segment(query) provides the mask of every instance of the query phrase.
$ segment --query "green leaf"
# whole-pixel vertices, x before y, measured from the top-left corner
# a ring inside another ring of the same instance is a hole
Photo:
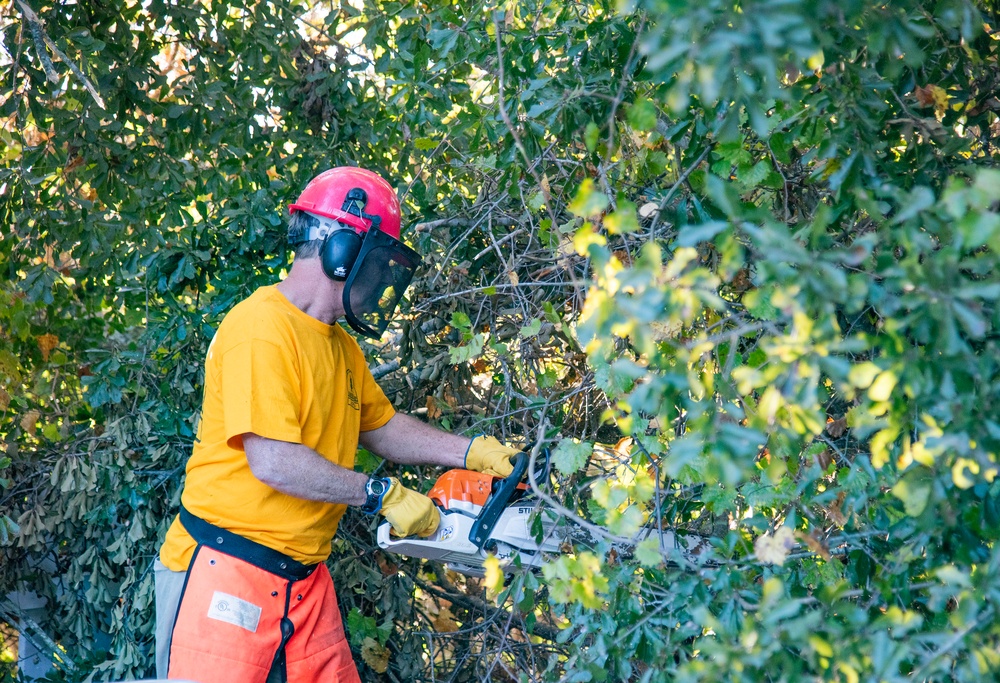
[[[729,224],[724,221],[712,221],[705,224],[684,226],[681,230],[677,241],[678,245],[691,247],[713,239],[717,235],[721,233],[729,228]]]
[[[952,564],[947,564],[934,570],[934,574],[938,579],[947,584],[961,587],[967,589],[971,589],[972,585],[969,574]]]
[[[574,439],[562,439],[552,452],[551,457],[552,464],[564,475],[570,475],[580,470],[587,462],[593,452],[593,444],[588,442],[581,442]]]
[[[597,190],[593,180],[587,179],[581,183],[575,196],[568,208],[570,212],[579,217],[586,218],[602,213],[609,206],[609,200],[604,194]]]
[[[627,119],[630,125],[636,130],[643,132],[647,132],[655,129],[657,121],[657,108],[651,101],[645,98],[640,98],[627,109]]]
[[[538,318],[533,318],[529,324],[521,327],[520,332],[521,337],[526,339],[537,335],[541,328],[541,320]]]
[[[482,353],[488,335],[484,333],[477,333],[463,346],[452,347],[448,350],[451,364],[459,364],[464,363],[479,357]]]
[[[751,166],[738,169],[737,174],[737,178],[744,188],[749,189],[755,188],[763,182],[768,176],[772,172],[773,168],[769,160],[762,160]]]
[[[619,201],[618,208],[613,212],[604,218],[603,224],[608,231],[612,234],[628,234],[636,232],[640,229],[635,205],[627,200]]]
[[[347,618],[347,632],[351,643],[357,647],[367,638],[375,638],[377,635],[376,622],[375,618],[363,615],[359,608],[355,607],[349,611]]]
[[[663,563],[663,557],[661,553],[658,538],[650,537],[640,542],[636,547],[634,553],[636,558],[643,567],[656,567]]]
[[[471,330],[471,320],[468,315],[461,311],[453,311],[451,318],[451,322],[452,326],[464,332]]]
[[[755,318],[759,320],[777,320],[779,317],[779,312],[777,308],[771,304],[771,294],[758,288],[757,290],[752,290],[744,295],[743,302],[750,314]]]
[[[914,518],[921,515],[926,508],[931,494],[932,483],[923,472],[908,475],[896,483],[891,491],[894,496],[903,502],[906,513]]]
[[[600,134],[600,129],[593,121],[589,121],[584,131],[584,140],[586,147],[589,152],[594,152],[596,149]]]

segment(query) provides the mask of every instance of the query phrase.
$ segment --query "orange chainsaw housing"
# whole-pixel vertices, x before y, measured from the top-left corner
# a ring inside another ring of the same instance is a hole
[[[499,478],[494,476],[464,469],[454,469],[446,472],[441,475],[427,494],[433,500],[442,508],[449,509],[452,501],[459,501],[468,502],[478,506],[484,506],[491,492],[494,480]],[[517,487],[526,490],[527,486],[523,483]]]

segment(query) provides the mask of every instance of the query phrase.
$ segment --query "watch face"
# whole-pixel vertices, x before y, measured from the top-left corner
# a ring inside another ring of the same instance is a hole
[[[374,479],[370,481],[370,490],[372,494],[381,496],[385,492],[386,488],[386,484],[383,480],[379,479]]]

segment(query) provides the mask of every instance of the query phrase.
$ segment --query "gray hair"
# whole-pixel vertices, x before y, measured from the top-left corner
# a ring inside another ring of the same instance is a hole
[[[306,259],[315,258],[320,255],[324,240],[313,240],[301,243],[295,246],[295,259]],[[294,232],[308,228],[309,219],[308,214],[302,211],[297,211],[290,216],[288,223],[288,230],[290,234]]]

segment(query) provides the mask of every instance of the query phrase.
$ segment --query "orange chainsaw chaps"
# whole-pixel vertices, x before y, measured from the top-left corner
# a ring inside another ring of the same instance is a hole
[[[200,546],[192,561],[172,636],[168,678],[210,683],[265,683],[282,641],[282,622],[286,615],[293,628],[285,646],[285,665],[288,683],[360,683],[343,627],[332,580],[326,567],[321,564],[310,576],[298,581],[290,581],[211,548]]]

